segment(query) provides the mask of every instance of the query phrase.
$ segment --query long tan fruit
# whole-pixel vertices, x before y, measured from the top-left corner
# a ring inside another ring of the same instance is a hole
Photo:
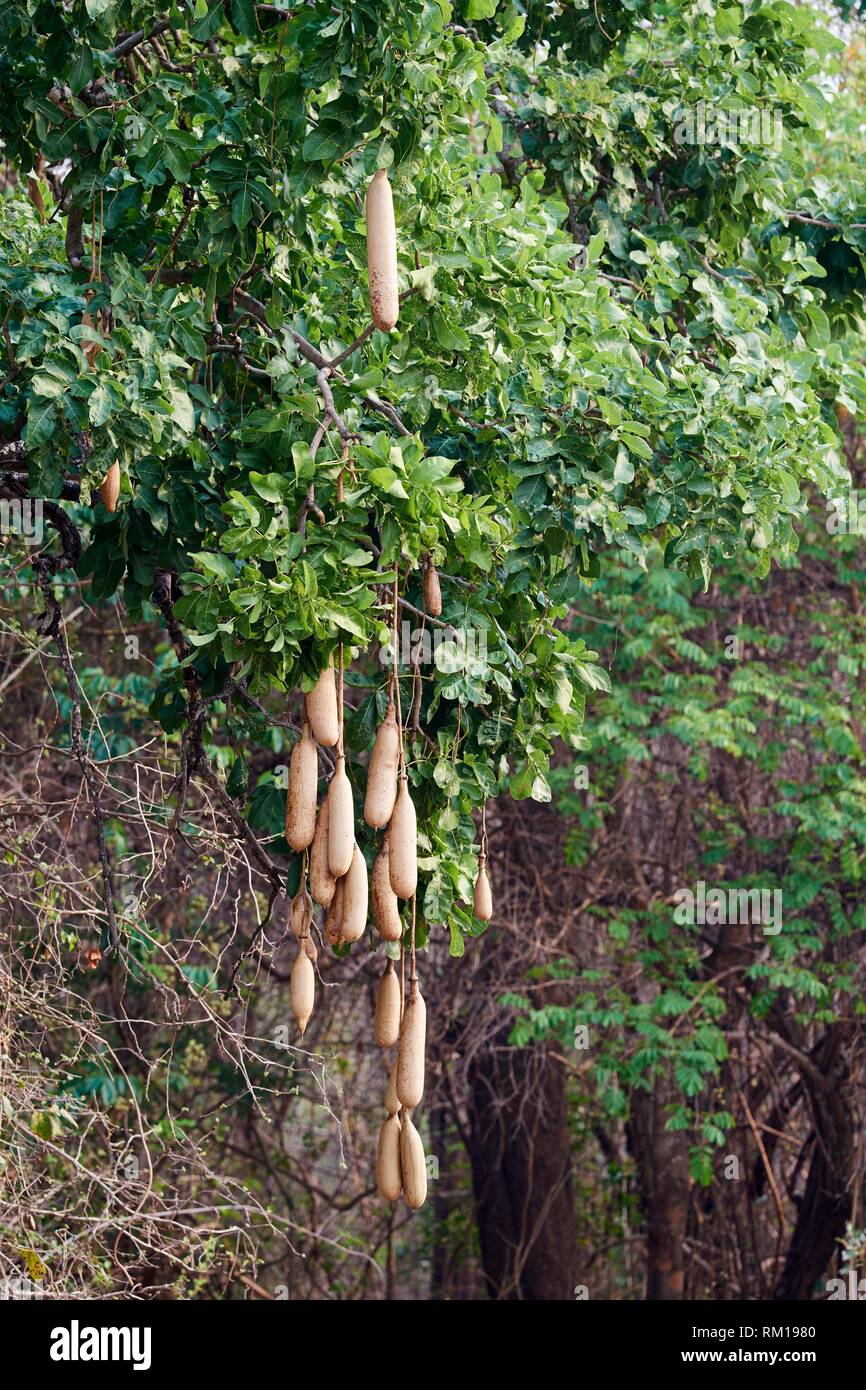
[[[400,1029],[401,996],[399,979],[394,969],[394,962],[389,959],[378,984],[374,1022],[374,1034],[376,1043],[382,1048],[390,1048],[398,1041]]]
[[[310,732],[309,725],[305,720],[300,738],[296,742],[291,755],[286,805],[285,828],[285,837],[291,848],[299,852],[309,847],[314,838],[316,821],[316,802],[318,771],[318,758],[316,746]]]
[[[338,879],[347,873],[351,865],[355,846],[354,829],[354,811],[351,787],[345,769],[345,757],[338,756],[336,768],[328,789],[329,813],[328,866],[333,878]]]
[[[334,894],[327,913],[325,933],[327,942],[331,945],[339,944],[342,940],[342,914],[344,877],[336,881]]]
[[[417,820],[414,804],[408,790],[406,773],[401,776],[400,790],[391,820],[389,831],[389,878],[392,889],[399,898],[410,899],[417,889]]]
[[[308,933],[311,924],[313,907],[312,900],[304,884],[300,888],[292,900],[291,907],[291,930],[298,941],[304,935]]]
[[[410,1117],[406,1114],[402,1120],[400,1138],[400,1163],[403,1192],[408,1206],[414,1210],[420,1208],[426,1200],[427,1192],[427,1182],[426,1163],[422,1140]]]
[[[374,921],[380,936],[386,941],[399,941],[404,933],[399,914],[399,902],[390,884],[389,867],[389,833],[385,834],[382,846],[374,862],[372,874],[372,900]]]
[[[333,656],[328,665],[321,673],[316,684],[306,697],[307,714],[317,741],[324,746],[332,747],[336,745],[339,739],[339,722]]]
[[[376,327],[383,331],[391,331],[398,320],[399,308],[397,269],[396,231],[391,187],[385,169],[380,169],[374,175],[367,189],[366,205],[367,257],[371,316]]]
[[[401,1133],[401,1121],[395,1113],[387,1117],[381,1127],[378,1143],[376,1171],[379,1195],[386,1201],[394,1201],[399,1198],[402,1188],[400,1147]]]
[[[292,1010],[300,1031],[303,1036],[313,1009],[315,994],[315,972],[305,948],[305,940],[299,941],[299,951],[292,968],[290,989]]]
[[[475,915],[480,920],[485,922],[490,921],[492,914],[492,894],[489,879],[485,865],[485,860],[482,855],[479,859],[479,867],[474,889],[474,897],[473,902]]]
[[[400,751],[400,735],[395,716],[393,697],[389,702],[385,717],[378,730],[368,769],[366,793],[364,807],[364,820],[373,828],[385,828],[393,812],[397,794],[397,775]]]
[[[409,997],[406,1002],[400,1027],[396,1077],[396,1093],[402,1105],[408,1109],[412,1109],[419,1104],[423,1096],[425,1075],[426,1007],[415,978],[410,985]]]
[[[384,1100],[384,1104],[386,1111],[389,1115],[397,1114],[401,1107],[396,1091],[396,1063],[390,1068]]]
[[[442,610],[442,603],[441,588],[438,573],[432,560],[428,559],[424,572],[422,585],[423,589],[424,604],[427,611],[432,617],[440,617]]]
[[[368,907],[368,878],[366,862],[359,848],[355,843],[350,867],[343,880],[341,934],[343,940],[350,943],[359,939],[363,934],[367,923]]]
[[[108,512],[115,513],[120,489],[120,467],[116,461],[108,469],[100,485],[100,494],[103,504]]]
[[[329,907],[334,895],[336,882],[328,867],[329,843],[329,802],[327,796],[319,809],[310,856],[310,887],[313,899],[322,907]]]

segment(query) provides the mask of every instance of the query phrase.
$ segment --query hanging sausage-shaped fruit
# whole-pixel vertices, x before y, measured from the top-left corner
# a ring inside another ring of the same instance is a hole
[[[397,795],[397,781],[400,751],[400,734],[395,715],[394,699],[391,693],[385,717],[378,730],[368,769],[366,794],[364,805],[364,819],[369,826],[380,829],[388,825],[394,809]]]
[[[300,737],[297,741],[291,755],[286,803],[285,826],[285,837],[291,848],[297,852],[307,849],[313,841],[316,822],[316,798],[318,775],[318,755],[316,745],[311,735],[309,724],[305,719]]]
[[[322,746],[333,747],[338,743],[340,732],[333,655],[327,667],[321,673],[316,684],[306,697],[307,715],[316,739]]]
[[[400,982],[394,967],[394,963],[389,958],[377,988],[376,1005],[374,1023],[374,1035],[378,1046],[389,1049],[398,1041],[400,1028],[401,1002]]]
[[[400,789],[391,819],[389,830],[389,880],[394,893],[400,898],[406,900],[413,898],[417,887],[417,819],[414,804],[408,789],[408,779],[404,769],[400,781]]]
[[[395,327],[399,314],[399,299],[398,294],[396,232],[392,193],[387,173],[383,168],[375,173],[368,186],[366,198],[366,221],[368,276],[371,316],[376,327],[387,332]]]

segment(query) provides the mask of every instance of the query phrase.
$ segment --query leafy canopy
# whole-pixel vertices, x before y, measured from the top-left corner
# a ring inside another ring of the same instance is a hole
[[[121,594],[134,613],[168,573],[185,642],[154,694],[152,713],[173,733],[189,718],[190,677],[206,705],[205,746],[224,763],[264,736],[254,700],[309,684],[339,642],[359,658],[351,679],[364,694],[346,729],[352,753],[365,753],[385,704],[384,671],[362,656],[387,638],[394,570],[409,617],[421,606],[418,558],[430,552],[443,574],[445,621],[485,636],[484,649],[405,673],[402,708],[418,712],[408,760],[423,832],[424,920],[449,923],[459,953],[473,866],[474,809],[506,783],[517,796],[549,797],[549,758],[557,735],[580,747],[584,692],[610,685],[592,650],[561,621],[608,562],[638,564],[660,544],[666,563],[707,584],[715,562],[748,547],[761,572],[794,548],[806,483],[829,489],[842,480],[834,409],[864,402],[862,361],[848,349],[859,318],[864,228],[859,186],[835,166],[823,174],[809,153],[830,105],[825,79],[839,45],[809,7],[784,3],[497,4],[495,0],[282,5],[23,0],[0,11],[0,137],[20,179],[0,241],[0,297],[11,365],[0,394],[0,425],[36,496],[65,498],[88,543],[80,567],[98,600]],[[368,332],[363,196],[377,168],[388,168],[395,196],[403,305],[394,333]],[[683,133],[696,106],[781,113],[779,144],[691,143]],[[270,773],[251,791],[252,824],[278,834],[281,797]],[[123,467],[119,512],[84,505],[115,460]],[[52,200],[43,171],[67,171]],[[29,174],[46,211],[23,196]]]

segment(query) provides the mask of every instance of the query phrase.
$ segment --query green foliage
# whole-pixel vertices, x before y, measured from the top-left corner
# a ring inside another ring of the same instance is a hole
[[[595,613],[617,647],[612,694],[596,701],[586,723],[592,796],[570,790],[565,768],[553,777],[556,801],[572,821],[571,858],[586,865],[613,829],[622,786],[639,783],[641,763],[660,770],[681,766],[691,787],[689,853],[666,866],[679,887],[700,881],[735,889],[759,883],[782,894],[783,922],[778,934],[753,927],[747,956],[737,967],[750,1017],[770,1024],[782,1017],[799,1029],[838,1024],[860,1013],[856,942],[866,923],[860,884],[866,841],[864,757],[855,712],[866,664],[866,633],[861,612],[848,601],[866,581],[855,537],[828,535],[821,517],[807,525],[798,560],[789,562],[789,579],[802,569],[803,586],[790,610],[770,601],[766,622],[741,630],[736,654],[727,644],[736,626],[732,616],[755,597],[761,582],[732,566],[719,569],[706,599],[686,577],[665,568],[658,552],[644,571],[627,565],[616,583],[597,584]],[[573,1003],[539,1008],[517,995],[504,1001],[517,1012],[514,1041],[555,1039],[571,1049],[579,1025],[590,1030],[589,1071],[603,1108],[618,1116],[630,1094],[670,1075],[682,1100],[670,1112],[668,1128],[692,1131],[692,1179],[703,1184],[712,1178],[712,1151],[722,1145],[731,1120],[707,1111],[728,1055],[731,970],[709,970],[708,928],[676,924],[670,898],[657,889],[642,908],[602,903],[591,910],[608,937],[603,964],[577,975],[567,960],[548,973],[573,984]],[[758,777],[764,798],[741,808],[702,788],[710,763]],[[813,594],[808,575],[821,573],[824,587]]]
[[[123,469],[120,512],[76,511],[89,540],[80,568],[99,600],[121,591],[131,613],[140,611],[163,570],[180,577],[176,612],[192,649],[184,658],[210,703],[209,748],[225,752],[222,695],[233,681],[257,697],[308,686],[338,642],[358,659],[388,638],[388,585],[398,569],[406,601],[420,608],[419,556],[431,551],[444,576],[446,622],[484,637],[484,650],[450,669],[424,668],[409,767],[422,825],[424,918],[450,924],[455,955],[468,929],[474,809],[500,788],[546,800],[554,738],[580,746],[585,693],[608,690],[604,667],[562,620],[598,574],[656,556],[707,586],[714,564],[748,546],[761,573],[794,549],[806,484],[829,490],[843,479],[833,408],[866,400],[861,358],[850,350],[864,246],[855,180],[818,176],[806,154],[829,106],[821,78],[839,46],[812,10],[784,3],[576,5],[316,2],[285,15],[249,2],[179,4],[25,1],[0,13],[0,138],[21,175],[67,159],[61,214],[41,223],[21,192],[5,198],[0,293],[13,369],[0,392],[3,430],[24,441],[33,492],[54,499],[77,477],[85,500],[115,459]],[[363,193],[371,173],[389,168],[397,210],[403,302],[398,330],[351,345],[368,324]],[[700,101],[731,112],[750,105],[782,112],[781,147],[689,144],[682,123]],[[361,764],[382,707],[383,674],[365,665],[372,689],[350,720],[347,741]],[[175,734],[186,717],[185,671],[163,671],[150,709]],[[171,53],[125,51],[121,37],[167,20]],[[279,834],[274,788],[260,784],[249,802],[252,825]],[[261,720],[236,714],[235,745],[261,739]],[[342,437],[321,386],[321,363],[344,359],[329,371]],[[735,739],[747,716],[719,715],[716,739]],[[244,774],[234,771],[230,794],[246,798]],[[302,512],[312,486],[318,511]],[[417,693],[404,681],[404,710]]]

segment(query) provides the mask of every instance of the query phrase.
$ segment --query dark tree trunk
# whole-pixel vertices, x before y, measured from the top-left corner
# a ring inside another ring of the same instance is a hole
[[[690,1185],[687,1144],[681,1131],[668,1132],[665,1127],[669,1117],[668,1106],[675,1093],[669,1082],[660,1078],[651,1093],[638,1093],[634,1099],[631,1145],[639,1167],[644,1211],[647,1227],[647,1275],[646,1300],[668,1301],[683,1299],[685,1290],[685,1240],[688,1218]]]
[[[827,1035],[826,1044],[815,1051],[819,1067],[803,1065],[803,1077],[810,1097],[815,1126],[813,1155],[784,1267],[774,1295],[777,1300],[804,1300],[812,1297],[819,1281],[829,1267],[852,1211],[852,1192],[855,1180],[854,1107],[849,1090],[851,1080],[841,1046],[841,1028]]]
[[[576,1226],[571,1179],[571,1149],[565,1070],[546,1048],[512,1048],[501,1038],[478,1052],[469,1066],[471,1130],[469,1145],[483,1266],[490,1295],[495,1300],[555,1301],[572,1299],[578,1279]]]

